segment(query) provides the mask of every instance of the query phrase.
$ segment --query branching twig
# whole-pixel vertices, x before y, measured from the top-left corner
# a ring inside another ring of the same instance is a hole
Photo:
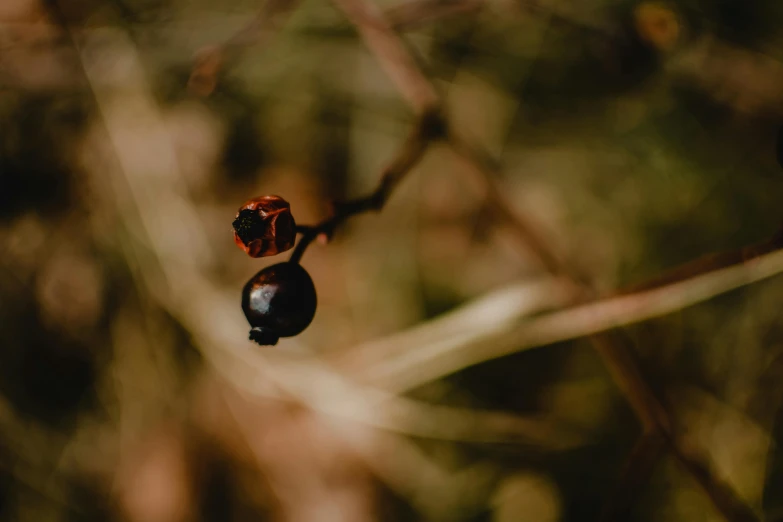
[[[401,41],[395,34],[378,9],[362,0],[332,0],[357,28],[368,47],[379,59],[380,63],[416,112],[418,117],[416,125],[396,156],[382,174],[378,187],[368,196],[344,202],[336,202],[333,216],[314,226],[299,227],[302,237],[291,256],[290,261],[298,262],[311,242],[320,236],[330,237],[336,228],[350,217],[360,213],[381,210],[391,193],[405,176],[422,158],[432,141],[445,137],[448,130],[440,108],[437,94],[433,86],[421,72]]]
[[[667,441],[670,449],[688,472],[694,476],[719,510],[728,520],[737,521],[756,520],[753,512],[732,490],[713,475],[697,456],[689,454],[679,445],[672,434],[668,413],[654,394],[639,370],[629,349],[613,335],[608,332],[591,338],[597,352],[602,358],[613,378],[644,426],[645,434],[655,434]],[[435,89],[419,69],[403,43],[377,9],[365,0],[332,0],[340,7],[362,35],[367,45],[414,109],[421,113],[440,105]],[[495,185],[494,161],[482,151],[469,147],[451,133],[448,137],[455,151],[484,176],[489,196],[501,217],[514,225],[522,241],[537,254],[543,264],[552,274],[569,276],[583,291],[583,301],[596,295],[595,289],[570,270],[528,223],[513,213]],[[358,208],[364,208],[369,205],[365,199]]]
[[[302,233],[302,237],[289,259],[293,262],[298,262],[306,249],[313,240],[322,235],[329,238],[337,227],[350,217],[364,212],[381,210],[392,192],[409,171],[420,161],[433,141],[439,138],[445,133],[445,129],[440,112],[436,109],[430,109],[421,115],[416,124],[396,156],[384,170],[377,188],[368,196],[348,201],[335,203],[333,215],[317,225],[298,227],[298,231]]]

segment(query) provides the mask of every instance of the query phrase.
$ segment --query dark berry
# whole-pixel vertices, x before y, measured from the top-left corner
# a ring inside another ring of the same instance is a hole
[[[281,337],[290,337],[301,333],[311,322],[315,313],[317,302],[315,287],[311,278],[305,269],[297,263],[285,262],[264,268],[249,280],[243,288],[242,299],[242,308],[251,327],[250,339],[261,345],[275,345]]]
[[[247,201],[240,208],[233,223],[234,233],[234,239],[237,245],[253,258],[275,255],[290,249],[294,245],[296,233],[295,222],[290,210],[290,203],[277,196],[261,196]]]

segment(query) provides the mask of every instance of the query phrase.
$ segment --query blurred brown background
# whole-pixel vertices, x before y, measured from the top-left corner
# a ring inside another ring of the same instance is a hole
[[[308,0],[264,23],[265,2],[183,0],[0,0],[0,520],[7,521],[571,521],[596,520],[622,479],[622,465],[639,434],[638,422],[587,342],[581,339],[470,365],[444,357],[451,370],[407,378],[417,351],[467,339],[507,310],[505,297],[533,314],[565,305],[568,299],[506,225],[493,218],[490,201],[467,169],[445,146],[435,146],[395,192],[384,211],[351,218],[328,246],[312,245],[302,260],[318,288],[319,306],[314,323],[301,335],[264,350],[250,343],[239,303],[241,286],[255,271],[284,257],[253,260],[234,247],[230,225],[238,206],[252,195],[277,194],[290,201],[298,224],[327,218],[331,201],[369,193],[414,121],[410,110],[346,18],[326,1]],[[607,293],[704,254],[769,238],[783,221],[783,173],[775,160],[775,139],[783,116],[783,4],[776,0],[682,0],[671,2],[616,0],[488,0],[427,20],[450,2],[374,1],[386,11],[443,97],[452,126],[502,163],[501,191],[511,206],[526,215],[568,263]],[[686,438],[693,441],[732,488],[767,520],[783,520],[783,365],[782,280],[774,278],[622,332]],[[625,521],[723,521],[694,481],[664,453],[638,488]],[[198,83],[190,77],[195,62],[215,74]],[[375,376],[397,375],[397,384],[380,385]],[[464,311],[457,321],[437,322],[453,310]]]

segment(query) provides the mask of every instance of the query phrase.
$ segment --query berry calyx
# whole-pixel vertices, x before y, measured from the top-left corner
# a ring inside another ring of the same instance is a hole
[[[317,302],[315,287],[311,278],[305,269],[297,263],[285,262],[264,268],[252,277],[243,288],[242,297],[242,308],[251,327],[249,338],[260,345],[276,345],[280,337],[291,337],[300,333],[309,326],[315,314]]]
[[[278,196],[261,196],[249,200],[240,207],[233,222],[235,243],[250,256],[255,258],[274,255],[288,250],[293,247],[296,235],[296,225],[290,210],[290,204]]]

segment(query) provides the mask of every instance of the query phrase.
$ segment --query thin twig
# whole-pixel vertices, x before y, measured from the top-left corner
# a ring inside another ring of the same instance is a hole
[[[380,11],[373,5],[360,0],[332,0],[357,28],[368,47],[378,57],[382,66],[416,112],[418,117],[417,122],[398,153],[382,174],[377,188],[370,194],[364,197],[335,204],[333,215],[317,225],[298,227],[302,237],[290,257],[290,262],[299,262],[307,247],[319,236],[330,237],[336,228],[349,218],[357,214],[382,209],[391,193],[405,176],[422,158],[432,142],[445,137],[449,132],[439,105],[438,96],[433,86],[421,72],[402,42],[396,35]]]
[[[442,136],[445,131],[440,112],[435,109],[431,109],[421,115],[399,151],[388,166],[384,169],[377,187],[372,193],[367,196],[343,202],[335,202],[333,215],[320,223],[312,226],[301,226],[296,229],[301,233],[302,237],[290,257],[290,262],[298,262],[311,242],[320,236],[331,237],[335,229],[349,218],[357,214],[372,211],[380,211],[393,191],[407,174],[423,157],[432,142]]]

